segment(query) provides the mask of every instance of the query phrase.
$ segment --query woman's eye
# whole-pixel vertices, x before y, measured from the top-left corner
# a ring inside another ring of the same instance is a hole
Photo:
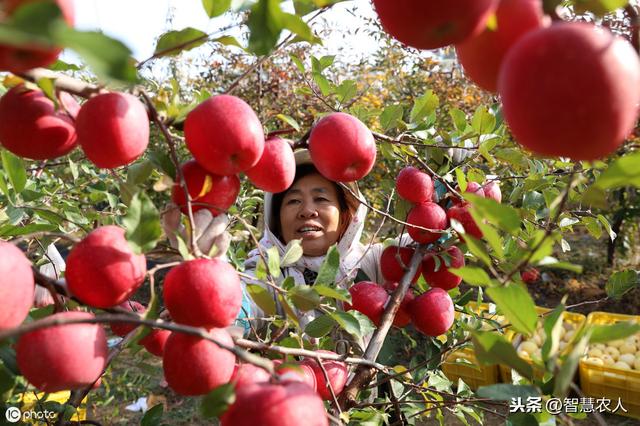
[[[300,202],[300,200],[295,199],[291,199],[286,202],[287,205],[295,204]]]
[[[324,202],[330,201],[326,198],[322,197],[318,197],[314,200],[317,202],[321,201]]]

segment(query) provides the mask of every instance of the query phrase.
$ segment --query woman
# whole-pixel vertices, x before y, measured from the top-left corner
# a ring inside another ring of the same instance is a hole
[[[379,262],[383,245],[377,244],[366,247],[360,243],[365,221],[367,207],[358,201],[351,193],[356,194],[359,199],[364,199],[355,183],[348,184],[350,191],[346,190],[336,183],[324,178],[313,166],[308,151],[302,150],[295,153],[297,169],[293,184],[284,192],[275,194],[265,193],[264,212],[264,233],[259,246],[250,253],[245,265],[245,273],[254,277],[257,264],[261,257],[260,252],[265,253],[270,247],[276,247],[281,257],[285,253],[287,244],[295,239],[300,239],[304,254],[295,264],[283,268],[278,281],[282,282],[286,277],[292,277],[296,285],[313,285],[318,272],[330,247],[335,244],[340,255],[340,265],[336,280],[338,286],[346,290],[353,281],[365,280],[383,283]],[[263,312],[246,294],[240,318],[257,318],[264,317]],[[311,321],[319,315],[317,311],[296,312],[302,330]],[[274,290],[258,281],[245,280],[244,285],[254,283],[264,286],[275,297]],[[280,304],[276,302],[279,314],[285,316]],[[241,324],[248,330],[248,323],[243,320]],[[263,324],[259,321],[255,321],[259,329]]]

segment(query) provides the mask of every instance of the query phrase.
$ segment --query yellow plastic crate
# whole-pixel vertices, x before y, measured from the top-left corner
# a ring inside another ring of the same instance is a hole
[[[457,384],[458,379],[462,379],[470,388],[475,390],[479,387],[499,383],[499,374],[497,365],[484,366],[479,363],[474,353],[473,348],[469,347],[452,352],[448,355],[442,365],[442,369],[446,377]],[[475,313],[484,318],[495,319],[496,315],[495,310],[495,305],[486,303],[482,303],[479,307],[474,301],[468,304]],[[456,318],[460,318],[460,312],[455,312]]]
[[[48,401],[52,401],[64,404],[70,398],[70,391],[62,391],[48,394],[31,391],[20,394],[19,407],[23,416],[23,420],[28,424],[47,424],[46,420],[40,420],[36,418],[33,418],[34,413],[42,415],[43,407],[37,407],[38,402],[43,403]],[[76,412],[69,420],[78,422],[86,420],[86,404],[87,400],[86,396],[81,405],[77,408]],[[48,419],[50,424],[56,419]],[[31,414],[24,415],[28,412]]]
[[[563,321],[575,324],[575,334],[583,327],[586,322],[587,318],[582,314],[564,311],[562,315]],[[501,380],[506,383],[513,383],[512,369],[508,366],[500,365],[499,368]],[[542,315],[552,311],[552,309],[536,306],[537,315]],[[542,380],[544,374],[542,370],[538,369],[534,369],[534,377],[539,380]],[[512,342],[516,342],[517,333],[512,333],[508,336]],[[571,350],[572,346],[568,345],[560,354],[566,354]],[[526,361],[533,365],[532,360],[525,358]]]
[[[617,414],[640,419],[640,371],[634,370],[626,370],[610,366],[602,366],[585,362],[585,358],[581,358],[579,367],[581,388],[585,396],[611,399],[613,408],[620,397],[623,407],[628,411],[617,410]],[[611,324],[621,321],[631,321],[640,322],[640,316],[625,315],[602,312],[593,312],[587,316],[587,324]]]

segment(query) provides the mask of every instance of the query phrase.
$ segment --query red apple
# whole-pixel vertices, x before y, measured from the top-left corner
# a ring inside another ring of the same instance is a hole
[[[528,33],[517,42],[505,57],[500,73],[498,86],[502,101],[505,119],[517,142],[529,150],[539,155],[553,157],[560,156],[578,160],[594,160],[605,157],[615,151],[635,127],[640,99],[640,59],[630,43],[600,27],[580,22],[560,23]]]
[[[488,18],[497,6],[497,0],[444,0],[436,1],[414,0],[373,0],[375,8],[385,31],[404,44],[419,49],[434,49],[460,42],[479,33],[485,28]]]
[[[343,390],[347,380],[348,371],[346,366],[343,362],[334,360],[322,360],[322,365],[326,372],[329,379],[329,382],[336,396],[338,396]],[[315,375],[317,386],[317,391],[323,400],[332,400],[331,392],[328,386],[322,369],[315,359],[311,358],[305,358],[302,362],[302,364],[311,367]],[[334,352],[323,350],[318,350],[317,353],[337,355]]]
[[[288,363],[277,368],[277,373],[281,382],[286,382],[291,381],[304,383],[306,384],[315,391],[317,391],[317,386],[315,372],[309,365],[303,364],[294,364]]]
[[[369,129],[358,119],[351,115],[343,113],[332,113],[325,116],[316,123],[311,132],[309,139],[309,149],[312,160],[319,172],[327,179],[338,182],[350,182],[358,180],[366,176],[372,169],[376,159],[376,147],[373,135]]]
[[[92,162],[98,167],[111,169],[131,163],[143,154],[149,142],[149,119],[144,105],[134,96],[124,93],[113,92],[95,96],[82,105],[77,117],[76,124],[78,141],[87,157]]]
[[[502,199],[502,195],[500,187],[497,181],[493,180],[483,186],[483,190],[486,198],[489,198],[501,203]]]
[[[108,355],[108,350],[105,332],[100,324],[70,324],[58,325],[32,331],[21,336],[16,347],[16,354],[17,362],[21,372],[30,383],[41,391],[49,393],[64,390],[71,390],[91,386],[103,373]],[[70,311],[52,315],[52,317],[63,320],[74,319],[91,319],[96,317],[92,314],[84,312]]]
[[[451,298],[446,291],[440,288],[433,288],[415,299],[411,305],[411,319],[415,327],[421,332],[426,335],[434,337],[446,333],[452,325],[454,321],[454,306]]]
[[[138,325],[134,323],[111,323],[110,326],[112,332],[116,335],[121,337],[125,336],[135,329]],[[135,301],[129,301],[122,302],[119,307],[131,312],[139,313],[141,314],[145,312],[146,308],[141,304]]]
[[[427,174],[414,167],[406,167],[401,170],[396,179],[396,189],[399,195],[406,200],[414,204],[419,203],[428,202],[432,200],[434,192],[434,185],[431,177]]]
[[[265,370],[252,364],[244,363],[240,364],[236,364],[230,381],[233,382],[236,390],[255,383],[269,382],[272,376]]]
[[[412,257],[415,251],[414,249],[407,247],[400,247],[391,245],[383,250],[380,260],[380,266],[383,277],[388,281],[393,281],[397,282],[401,280],[405,273],[405,267],[408,268]],[[420,270],[419,268],[412,280],[412,284],[416,282],[420,275]],[[402,264],[397,260],[397,256],[399,254]]]
[[[282,384],[259,383],[240,388],[236,391],[236,400],[221,417],[221,426],[328,426],[329,424],[323,402],[317,394],[305,384],[296,382],[287,382]]]
[[[461,283],[462,279],[453,273],[449,272],[449,268],[459,268],[465,265],[464,255],[458,247],[452,245],[446,252],[448,256],[449,266],[446,263],[445,256],[431,254],[424,257],[422,270],[424,278],[430,286],[440,288],[446,290],[450,290],[456,287]],[[434,256],[439,257],[439,265],[437,271]]]
[[[352,304],[345,304],[345,310],[355,310],[367,316],[375,325],[379,325],[388,297],[387,293],[384,288],[375,283],[366,281],[362,281],[355,284],[349,288],[349,292],[352,298]]]
[[[404,297],[393,321],[393,325],[400,328],[406,327],[411,321],[411,306],[415,298],[415,296],[412,290],[408,289]]]
[[[75,148],[77,144],[76,133],[74,122],[79,106],[72,96],[64,92],[60,92],[61,107],[56,110],[54,103],[39,90],[30,90],[22,85],[18,85],[7,92],[0,100],[0,143],[4,148],[21,157],[36,160],[54,159],[66,154]]]
[[[257,164],[245,172],[250,181],[258,188],[268,192],[274,193],[283,192],[291,186],[295,177],[296,167],[294,154],[290,144],[285,140],[278,137],[270,137],[265,142],[265,147],[262,155]]]
[[[152,329],[148,335],[141,339],[139,343],[149,352],[154,355],[161,357],[163,356],[165,346],[167,341],[171,334],[170,330],[160,329]]]
[[[475,37],[469,38],[460,44],[456,45],[456,51],[458,59],[468,77],[485,90],[496,92],[499,72],[504,57],[510,48],[526,33],[544,26],[546,22],[541,0],[501,0],[496,11],[496,28],[485,28],[482,33]]]
[[[192,211],[195,212],[202,209],[209,209],[214,217],[227,210],[234,204],[239,193],[241,184],[239,179],[236,175],[224,176],[215,175],[209,172],[200,165],[194,159],[183,164],[181,168],[192,202]],[[179,206],[184,214],[188,214],[188,210],[186,205],[187,201],[181,184],[179,181],[174,184],[172,191],[172,201]]]
[[[482,232],[471,215],[469,211],[469,203],[465,202],[460,204],[454,205],[448,209],[446,213],[449,221],[454,220],[458,221],[462,226],[467,234],[471,235],[475,238],[480,239],[484,236]]]
[[[173,268],[166,276],[163,289],[165,305],[174,321],[188,325],[208,328],[229,326],[234,322],[240,310],[242,299],[242,292],[240,280],[236,271],[230,264],[219,259],[197,259],[185,262]]]
[[[0,241],[0,331],[13,328],[21,324],[27,316],[34,300],[35,288],[33,273],[31,264],[21,250],[11,243]]]
[[[195,336],[174,332],[172,332],[166,342],[163,355],[163,366],[166,382],[176,393],[186,396],[204,395],[217,387],[230,381],[235,365],[235,355],[231,352],[219,347],[214,343]],[[232,347],[234,343],[228,332],[223,329],[212,329],[208,331],[212,338],[226,346]]]
[[[33,68],[40,67],[46,67],[55,62],[62,50],[60,47],[45,47],[34,45],[26,45],[16,46],[4,44],[0,44],[0,70],[7,70],[13,73],[22,73]],[[73,4],[73,0],[55,0],[55,2],[61,10],[63,18],[69,26],[74,26],[75,14]],[[18,8],[24,4],[31,3],[37,0],[4,0],[3,4],[5,14],[10,17]]]
[[[218,95],[210,98],[200,104],[188,114],[184,126],[184,130],[187,147],[201,165],[212,173],[222,176],[229,176],[248,170],[257,164],[263,152],[265,143],[262,125],[257,116],[250,106],[240,98],[228,95]]]
[[[434,230],[445,230],[448,226],[448,221],[446,212],[437,204],[432,202],[418,204],[411,209],[407,217],[407,223]],[[438,240],[442,234],[437,232],[433,232],[409,226],[407,230],[411,238],[415,241],[422,244],[432,243]]]
[[[533,267],[525,270],[526,271],[521,272],[521,277],[522,279],[525,283],[530,284],[534,283],[540,279],[540,273],[538,269]]]
[[[122,303],[137,290],[144,281],[146,273],[146,260],[143,254],[137,255],[131,249],[125,237],[125,230],[116,226],[111,225],[99,227],[90,233],[72,249],[67,259],[66,270],[66,279],[69,291],[84,303],[97,308],[108,308]]]

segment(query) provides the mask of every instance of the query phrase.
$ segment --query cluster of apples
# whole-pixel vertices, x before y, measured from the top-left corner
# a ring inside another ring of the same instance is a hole
[[[595,344],[588,347],[586,357],[583,361],[591,364],[627,370],[633,370],[640,371],[640,334],[623,339],[608,342],[606,345],[601,343]]]
[[[546,338],[546,334],[542,326],[538,325],[532,336],[522,340],[517,349],[519,356],[526,359],[541,359],[541,349]],[[577,326],[576,324],[569,321],[564,321],[560,333],[559,350],[562,351],[571,343],[575,335]]]
[[[522,146],[539,155],[568,157],[574,160],[593,160],[604,157],[615,151],[635,127],[640,99],[640,60],[630,43],[606,29],[584,22],[551,22],[544,16],[542,0],[449,0],[445,1],[399,0],[373,0],[374,7],[386,32],[406,45],[419,49],[432,49],[454,45],[460,62],[468,76],[482,88],[500,94],[505,119],[514,137]]]

